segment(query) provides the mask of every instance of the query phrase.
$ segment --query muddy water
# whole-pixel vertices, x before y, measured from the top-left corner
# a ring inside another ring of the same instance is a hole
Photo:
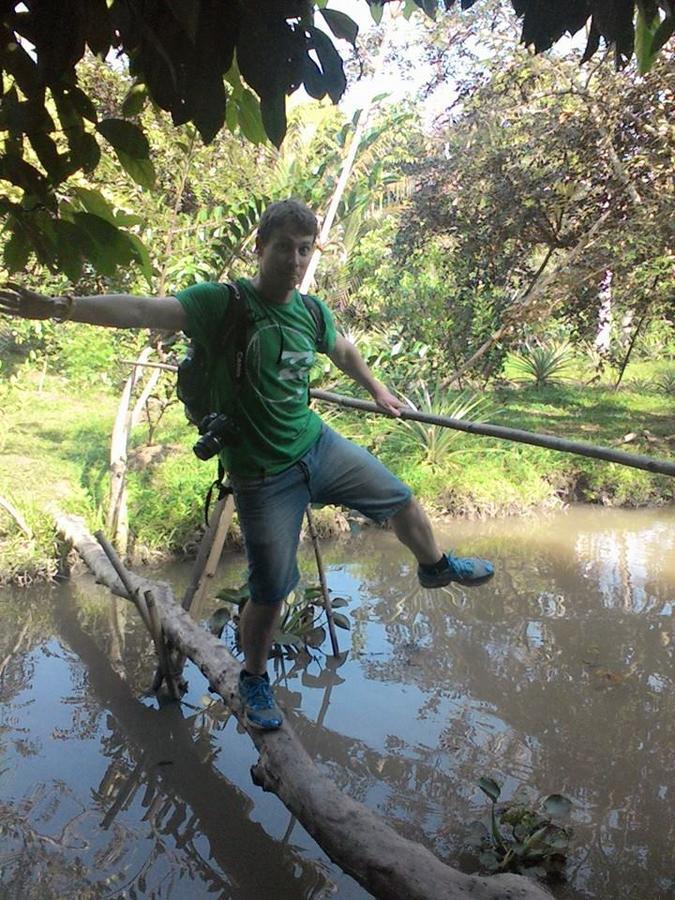
[[[673,729],[672,606],[675,599],[675,516],[672,511],[625,512],[580,508],[552,517],[459,526],[443,537],[495,559],[498,574],[488,587],[421,592],[406,557],[390,534],[371,530],[350,541],[325,545],[331,588],[348,600],[352,631],[339,634],[351,657],[337,672],[326,667],[321,654],[305,668],[277,669],[279,698],[315,760],[347,792],[380,812],[397,829],[469,872],[477,863],[465,846],[467,823],[486,814],[486,801],[474,783],[484,773],[502,782],[506,799],[524,785],[535,799],[559,791],[573,799],[574,840],[565,882],[552,888],[559,898],[588,897],[646,900],[671,896],[673,832]],[[132,613],[85,576],[70,585],[0,593],[0,896],[4,898],[122,897],[363,898],[366,892],[337,870],[277,800],[252,786],[248,769],[256,758],[251,744],[206,690],[204,680],[193,667],[188,673],[190,689],[182,708],[162,707],[143,695],[154,668],[148,642]],[[243,566],[241,557],[227,558],[223,583],[238,584]],[[180,588],[189,575],[185,566],[160,573]],[[210,600],[199,613],[206,618],[218,604]]]

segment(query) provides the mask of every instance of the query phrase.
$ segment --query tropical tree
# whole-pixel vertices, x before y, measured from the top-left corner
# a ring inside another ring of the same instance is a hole
[[[157,177],[147,136],[135,118],[147,102],[168,112],[177,128],[190,123],[207,144],[225,127],[256,143],[269,139],[278,146],[286,133],[286,97],[302,85],[312,98],[340,99],[346,84],[342,60],[331,37],[356,41],[358,29],[348,15],[330,8],[325,0],[266,0],[257,4],[203,0],[181,3],[80,0],[20,2],[5,0],[0,7],[0,66],[4,74],[0,113],[0,128],[7,133],[0,163],[0,178],[9,185],[0,212],[10,238],[5,246],[5,265],[11,272],[20,271],[32,256],[53,270],[73,271],[84,259],[103,275],[134,262],[145,265],[144,253],[125,224],[73,206],[65,186],[75,175],[94,172],[103,156],[113,153],[131,178],[146,191],[152,190]],[[548,8],[533,0],[514,0],[513,6],[523,18],[523,41],[539,50],[549,48],[566,30],[573,34],[590,21],[587,59],[597,51],[601,38],[615,47],[617,64],[623,64],[637,46],[642,64],[648,66],[673,29],[673,0],[630,0],[617,9],[611,0],[581,6]],[[110,115],[79,82],[78,65],[88,51],[104,59],[113,51],[128,61],[133,82],[120,115]],[[439,8],[438,0],[410,0],[405,5],[408,14],[418,7],[433,17]],[[366,0],[376,20],[380,17],[386,0]]]
[[[665,161],[672,157],[673,134],[668,122],[671,72],[664,61],[644,77],[632,70],[617,76],[605,60],[582,78],[575,61],[568,57],[532,57],[517,49],[514,25],[494,4],[478,43],[480,53],[463,47],[460,54],[465,73],[456,102],[440,128],[433,152],[415,167],[417,185],[398,239],[398,261],[424,272],[429,247],[444,247],[447,291],[446,321],[465,347],[460,372],[479,362],[489,370],[497,364],[507,342],[522,335],[524,327],[541,326],[553,310],[561,310],[570,322],[597,324],[600,285],[609,269],[624,307],[643,297],[648,284],[651,303],[663,307],[672,291],[672,257],[666,232],[667,208],[672,202]],[[445,74],[459,64],[457,56],[446,61],[435,60]],[[493,52],[487,59],[482,55],[487,43]]]

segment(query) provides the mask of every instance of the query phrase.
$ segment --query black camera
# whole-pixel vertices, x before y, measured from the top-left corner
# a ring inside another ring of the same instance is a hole
[[[232,418],[224,414],[212,413],[203,418],[198,427],[200,437],[193,446],[193,450],[197,457],[204,461],[209,459],[216,455],[226,446],[235,446],[239,443],[240,437],[239,428]]]

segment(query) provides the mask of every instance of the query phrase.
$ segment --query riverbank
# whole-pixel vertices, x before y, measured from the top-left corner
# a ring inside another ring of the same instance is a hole
[[[632,507],[666,504],[673,501],[673,480],[626,467],[437,428],[411,429],[391,419],[325,407],[319,410],[329,424],[373,451],[415,490],[435,518],[480,518],[527,514],[536,510],[555,509],[573,501]],[[22,583],[53,578],[57,570],[55,535],[45,509],[50,503],[83,516],[92,530],[103,525],[107,501],[109,437],[117,406],[117,394],[24,370],[20,378],[2,385],[2,422],[0,493],[20,515],[23,525],[5,509],[0,510],[0,581]],[[132,555],[139,561],[192,554],[202,530],[204,497],[216,466],[199,462],[189,450],[195,434],[185,424],[181,406],[175,402],[165,410],[157,427],[141,424],[133,433],[129,452],[128,499]],[[489,393],[491,422],[624,449],[661,458],[674,457],[672,398],[643,384],[629,385],[616,393],[603,386],[558,385],[541,389],[507,386]],[[352,524],[342,511],[327,508],[316,512],[322,536],[349,532]],[[239,541],[235,522],[231,541]]]

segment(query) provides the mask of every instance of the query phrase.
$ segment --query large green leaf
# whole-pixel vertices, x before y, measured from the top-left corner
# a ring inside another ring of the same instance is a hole
[[[544,801],[544,807],[547,813],[552,816],[564,816],[568,814],[572,807],[572,801],[563,795],[559,794],[551,794]]]
[[[153,163],[150,159],[139,159],[129,156],[122,151],[117,150],[117,156],[122,166],[135,182],[141,186],[151,190],[155,185],[156,175]]]
[[[314,27],[310,26],[308,30],[311,37],[311,41],[316,52],[326,80],[326,89],[332,101],[336,104],[342,96],[346,87],[346,81],[342,61],[330,39],[325,33]]]
[[[74,195],[77,197],[86,212],[93,214],[107,221],[115,227],[116,222],[115,213],[113,208],[100,192],[89,188],[75,186],[72,190]]]
[[[153,267],[149,253],[145,245],[138,236],[132,233],[128,233],[127,236],[133,246],[135,259],[149,287],[153,288]]]
[[[61,218],[54,221],[55,235],[59,268],[68,278],[72,282],[76,282],[82,274],[83,259],[91,253],[92,247],[87,234],[72,222]]]
[[[67,89],[67,93],[70,98],[73,105],[80,115],[95,124],[98,118],[96,110],[93,103],[87,94],[78,87],[74,85],[70,85]]]
[[[145,85],[141,83],[135,83],[129,90],[126,95],[122,105],[122,112],[125,117],[133,117],[139,115],[143,108],[147,100],[147,89]]]
[[[264,143],[267,139],[261,113],[261,107],[260,103],[253,93],[247,89],[243,89],[236,101],[236,105],[239,125],[245,137],[254,144]]]
[[[200,10],[200,0],[166,0],[167,5],[176,19],[193,43],[196,41]]]
[[[321,13],[332,32],[337,38],[347,40],[353,45],[355,44],[358,34],[359,29],[357,23],[347,15],[341,11],[328,9],[322,9]]]
[[[11,236],[5,244],[3,253],[4,265],[7,270],[11,273],[22,271],[25,267],[29,257],[31,249],[30,244],[27,239],[18,228],[13,231]]]
[[[276,93],[262,97],[260,103],[262,118],[266,133],[275,146],[280,147],[286,132],[287,122],[286,124],[285,93]]]
[[[66,172],[65,159],[59,154],[55,141],[48,135],[41,132],[34,132],[29,135],[29,140],[41,164],[46,171],[52,184],[59,184],[66,176]]]
[[[126,266],[136,258],[137,251],[128,234],[121,231],[104,219],[92,214],[78,212],[73,215],[74,222],[86,235],[91,242],[88,255],[98,272],[107,275],[114,275],[118,266]]]
[[[75,132],[69,135],[69,167],[72,173],[81,167],[86,172],[90,172],[94,170],[100,161],[101,151],[98,143],[94,135],[84,131],[82,132]]]
[[[144,160],[148,158],[150,150],[146,136],[137,124],[122,119],[110,118],[101,121],[96,126],[99,133],[108,140],[118,154],[122,153],[133,159]]]

